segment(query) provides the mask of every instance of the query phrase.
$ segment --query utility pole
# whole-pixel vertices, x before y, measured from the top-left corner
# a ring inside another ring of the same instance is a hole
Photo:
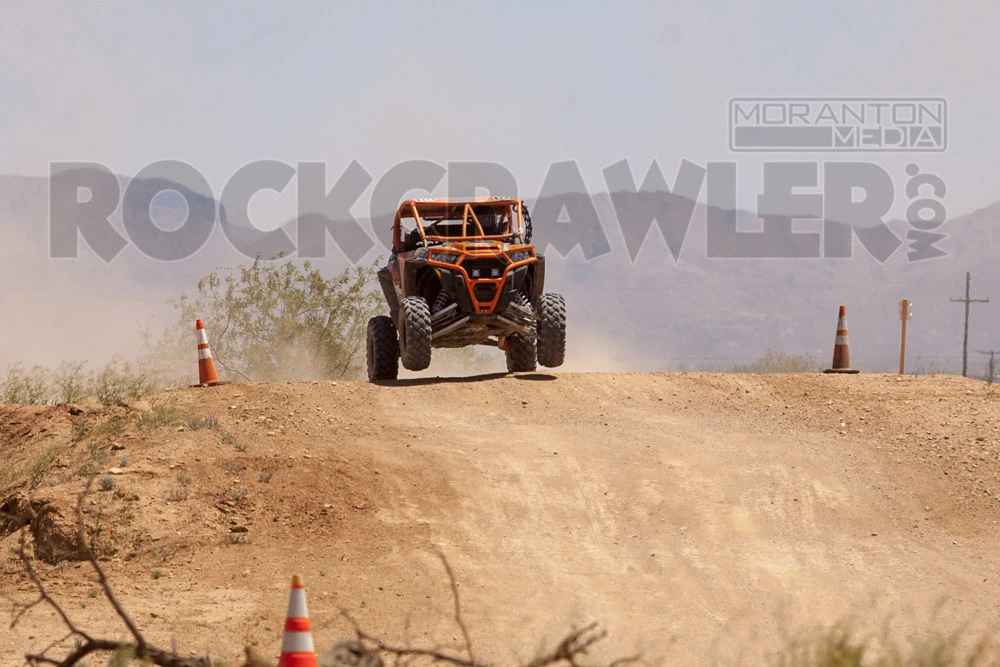
[[[969,329],[970,304],[974,302],[981,303],[988,303],[990,299],[970,299],[970,287],[971,277],[969,272],[966,273],[965,294],[965,298],[951,298],[950,300],[954,302],[963,302],[965,306],[964,331],[963,344],[963,353],[962,376],[967,378],[968,333]]]
[[[905,370],[905,344],[906,338],[907,320],[913,317],[912,301],[903,298],[899,303],[899,312],[901,323],[900,356],[899,367],[899,375],[903,375]]]

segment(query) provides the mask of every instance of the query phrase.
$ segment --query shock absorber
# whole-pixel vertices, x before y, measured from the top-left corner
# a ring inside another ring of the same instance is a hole
[[[442,289],[437,294],[431,307],[431,311],[432,315],[435,314],[449,305],[452,301],[451,297],[446,291]]]

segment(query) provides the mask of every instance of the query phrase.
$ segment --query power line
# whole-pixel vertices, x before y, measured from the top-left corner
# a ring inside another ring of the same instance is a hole
[[[644,318],[669,316],[675,318],[681,316],[694,316],[724,314],[743,317],[766,317],[771,315],[759,310],[749,310],[739,311],[730,306],[726,308],[702,309],[684,311],[658,310],[630,311],[619,309],[599,308],[570,311],[573,317],[615,316]],[[897,300],[881,299],[879,300],[855,303],[851,303],[849,307],[853,309],[883,308],[889,304],[897,304]],[[799,306],[781,306],[781,313],[798,312],[814,312],[830,305],[816,304]],[[921,299],[920,303],[950,300],[948,296],[932,296]]]
[[[745,361],[754,359],[753,355],[720,357],[708,356],[674,356],[666,355],[664,358],[669,361]],[[888,355],[858,356],[852,355],[852,359],[867,361],[885,361],[889,362],[897,360],[894,355]],[[945,355],[919,355],[918,360],[943,360],[948,361],[957,360],[957,357]],[[618,355],[624,358],[631,358],[640,359],[643,357],[635,356],[630,356]]]
[[[784,284],[716,284],[694,285],[681,284],[665,285],[613,286],[595,286],[584,284],[580,285],[589,292],[671,291],[678,290],[684,291],[691,290],[735,290],[766,289],[770,290],[783,289],[803,289],[816,290],[831,289],[906,286],[924,285],[929,284],[940,285],[940,279],[921,281],[897,281],[879,282],[875,281],[847,283],[801,284],[792,285]]]

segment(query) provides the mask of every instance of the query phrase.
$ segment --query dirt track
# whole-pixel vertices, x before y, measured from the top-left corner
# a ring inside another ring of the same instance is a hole
[[[1000,432],[1000,394],[977,382],[951,377],[733,375],[677,374],[491,376],[470,380],[411,380],[380,387],[362,383],[241,385],[163,393],[129,410],[92,408],[74,417],[64,408],[0,408],[0,457],[19,465],[46,443],[67,441],[74,425],[133,421],[160,405],[179,406],[179,414],[218,417],[220,429],[180,430],[176,423],[93,432],[60,457],[36,492],[67,505],[81,486],[76,471],[95,446],[130,458],[114,492],[93,496],[111,518],[112,581],[152,641],[235,660],[246,642],[276,657],[291,573],[304,573],[317,644],[324,648],[351,632],[338,610],[345,607],[368,630],[401,644],[407,622],[412,643],[458,642],[449,589],[436,552],[445,552],[459,581],[465,616],[481,659],[529,659],[540,644],[560,638],[573,623],[600,619],[610,630],[604,658],[642,650],[675,664],[756,663],[776,652],[796,630],[849,617],[874,628],[891,616],[901,635],[924,632],[937,604],[946,601],[938,625],[972,620],[974,630],[993,626],[1000,615]],[[100,628],[103,609],[81,564],[44,568],[53,589],[85,627]],[[0,664],[17,664],[16,657],[57,637],[54,616],[36,611],[12,633],[0,633]],[[3,593],[25,599],[30,589],[6,555],[1,571]],[[190,488],[188,499],[166,501],[180,485]],[[226,433],[248,446],[239,452]]]

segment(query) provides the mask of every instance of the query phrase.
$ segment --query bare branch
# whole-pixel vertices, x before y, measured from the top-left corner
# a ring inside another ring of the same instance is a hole
[[[558,644],[554,650],[537,658],[525,667],[542,667],[564,661],[574,667],[578,667],[576,660],[578,656],[584,654],[592,645],[606,637],[606,631],[600,628],[596,622],[591,623],[572,632]]]
[[[60,644],[77,635],[75,632],[71,631],[62,637],[52,642],[43,649],[41,650],[40,655],[44,656],[48,651],[54,648]]]
[[[641,662],[643,658],[642,653],[638,653],[633,655],[617,659],[609,663],[607,667],[619,667],[620,665],[624,665]]]
[[[26,659],[32,664],[42,663],[55,665],[59,667],[74,667],[81,660],[88,655],[95,652],[114,652],[126,649],[134,649],[138,657],[138,648],[131,643],[99,639],[90,639],[79,646],[62,660],[56,660],[43,655],[27,655]],[[211,657],[183,658],[175,654],[150,646],[145,657],[153,664],[162,667],[212,667]]]
[[[214,360],[219,364],[219,366],[228,372],[238,375],[246,381],[248,382],[252,382],[254,378],[251,378],[241,371],[233,367],[228,365],[221,357],[216,356]]]
[[[77,499],[76,511],[78,540],[98,578],[106,597],[135,639],[134,643],[94,638],[76,626],[63,609],[49,594],[33,566],[26,549],[26,533],[28,522],[20,527],[19,548],[19,557],[28,577],[38,592],[38,597],[27,603],[15,603],[16,612],[11,625],[12,629],[33,608],[43,603],[51,607],[58,615],[69,632],[37,653],[26,654],[25,658],[30,665],[54,665],[58,667],[73,667],[90,653],[129,651],[136,657],[158,667],[211,667],[211,657],[185,658],[178,656],[174,648],[168,651],[147,644],[141,633],[117,599],[86,535],[82,507],[93,482],[92,476]],[[77,645],[61,659],[50,657],[47,653],[72,637],[77,637]]]
[[[26,550],[26,532],[27,524],[20,529],[18,554],[21,561],[29,578],[39,592],[38,599],[22,607],[21,611],[14,616],[10,627],[13,629],[24,615],[32,608],[43,601],[54,609],[65,625],[71,632],[89,640],[88,635],[77,628],[58,603],[50,597],[33,566]]]
[[[92,567],[98,575],[98,580],[106,598],[110,603],[117,614],[125,624],[136,641],[137,649],[136,653],[139,658],[147,657],[146,641],[132,620],[118,601],[109,583],[105,573],[94,553],[86,534],[82,510],[84,500],[89,493],[95,476],[91,476],[78,497],[76,509],[78,536],[78,542],[85,551]]]
[[[554,650],[537,658],[524,667],[544,667],[564,662],[574,667],[584,667],[577,661],[596,643],[606,638],[607,632],[595,621],[572,632],[559,643]],[[608,663],[608,667],[615,667],[640,661],[642,657],[640,653],[636,655],[620,658]]]
[[[472,644],[469,633],[461,614],[460,600],[455,577],[448,561],[443,552],[439,550],[439,555],[448,577],[454,601],[454,615],[456,622],[460,629],[464,639],[466,651],[469,657],[470,662],[474,664],[476,663],[472,648]]]
[[[124,645],[119,642],[89,638],[61,660],[54,659],[44,655],[44,651],[40,654],[26,654],[27,661],[33,665],[41,663],[56,665],[59,667],[73,667],[83,658],[91,653],[98,651],[116,651]]]
[[[490,667],[489,663],[480,662],[436,649],[415,648],[410,646],[400,647],[389,644],[378,637],[364,632],[356,621],[347,611],[342,609],[341,614],[350,622],[359,641],[380,653],[392,656],[395,664],[399,664],[406,658],[424,658],[460,667]],[[607,633],[595,621],[583,627],[574,630],[560,642],[553,650],[538,657],[523,667],[550,667],[564,662],[571,667],[587,667],[578,661],[595,644],[607,637]],[[607,667],[616,667],[641,661],[641,655],[636,655],[620,658],[608,663]]]

